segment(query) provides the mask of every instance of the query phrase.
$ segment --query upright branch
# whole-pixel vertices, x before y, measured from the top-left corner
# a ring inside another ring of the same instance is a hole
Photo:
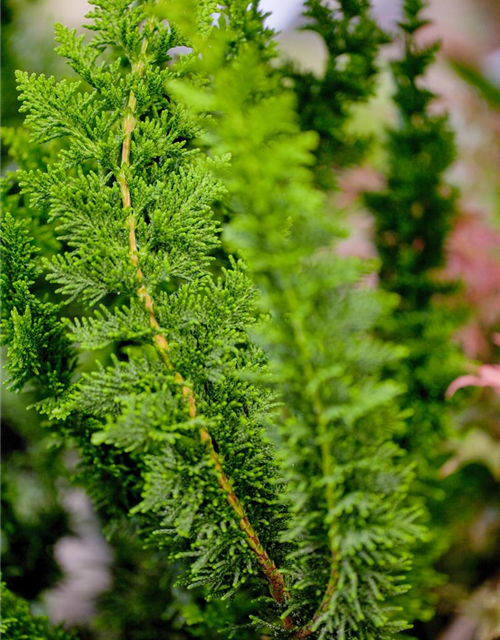
[[[421,15],[427,3],[422,0],[406,0],[404,4],[404,19],[401,24],[402,57],[391,65],[397,88],[394,99],[400,114],[399,125],[390,131],[388,141],[388,168],[385,189],[365,194],[365,200],[375,218],[375,239],[381,261],[380,281],[383,288],[398,295],[399,301],[395,314],[382,328],[385,335],[394,342],[407,344],[410,356],[392,373],[408,387],[412,414],[405,438],[407,445],[425,468],[436,457],[438,441],[446,435],[448,419],[443,406],[446,388],[459,370],[458,351],[450,339],[458,321],[435,299],[453,290],[454,286],[439,280],[436,273],[445,264],[445,244],[456,214],[456,193],[442,178],[454,157],[454,142],[446,114],[434,112],[431,105],[436,96],[425,84],[425,73],[434,60],[439,47],[436,43],[425,46],[418,44],[418,34],[429,22]]]
[[[402,391],[398,385],[381,380],[383,367],[399,358],[398,350],[369,336],[377,317],[390,307],[387,297],[359,286],[364,268],[355,261],[337,257],[333,243],[342,234],[313,184],[309,168],[314,137],[299,132],[292,95],[283,87],[280,74],[267,66],[258,47],[245,47],[228,63],[220,53],[228,39],[214,37],[210,50],[203,52],[202,68],[210,69],[210,84],[205,88],[179,81],[171,83],[172,92],[196,113],[211,112],[205,142],[212,156],[232,152],[231,169],[220,168],[229,191],[226,201],[230,221],[225,230],[226,244],[244,256],[263,294],[262,306],[273,320],[258,332],[260,342],[270,355],[271,377],[265,378],[279,390],[284,408],[276,423],[288,489],[284,499],[291,514],[284,540],[295,543],[288,556],[289,568],[290,607],[296,626],[294,637],[382,639],[405,627],[405,621],[395,620],[391,606],[411,565],[410,545],[423,532],[416,522],[419,513],[406,502],[413,469],[401,460],[402,452],[394,441],[401,425],[396,396]]]
[[[98,0],[89,16],[95,36],[90,42],[63,27],[57,26],[58,52],[91,87],[90,93],[82,92],[78,83],[18,74],[21,97],[36,143],[62,137],[66,141],[51,171],[25,172],[20,178],[34,205],[46,207],[65,243],[63,252],[47,263],[48,281],[56,283],[69,304],[78,299],[81,312],[65,326],[80,351],[107,349],[116,355],[102,365],[97,355],[95,370],[68,384],[62,394],[51,394],[38,406],[63,434],[71,434],[80,448],[88,490],[112,520],[132,512],[142,535],[184,567],[182,580],[189,586],[205,585],[213,597],[231,595],[253,574],[263,571],[274,601],[283,609],[288,596],[283,576],[277,567],[287,547],[279,541],[286,517],[286,507],[278,503],[279,477],[272,446],[263,433],[274,399],[248,379],[266,365],[262,352],[249,338],[248,327],[255,322],[256,293],[242,266],[233,260],[217,280],[208,269],[220,244],[211,206],[225,188],[213,172],[220,160],[209,160],[193,150],[203,124],[166,92],[166,84],[179,73],[168,62],[171,48],[193,46],[182,23],[172,18],[167,25],[154,17],[158,2],[129,3],[122,0]],[[193,3],[197,38],[207,38],[212,30],[212,0]],[[130,61],[130,73],[119,59],[110,63],[101,61],[100,55],[110,44]],[[180,65],[196,60],[196,53],[186,55]],[[283,615],[283,627],[292,627],[291,617]],[[160,357],[159,361],[147,347],[152,344]],[[104,298],[107,306],[95,307]]]
[[[320,140],[314,152],[317,160],[314,167],[315,180],[324,187],[333,187],[336,172],[361,161],[369,148],[370,136],[354,133],[350,126],[354,106],[363,105],[375,94],[380,47],[390,40],[373,18],[371,0],[340,0],[333,5],[325,0],[307,0],[304,4],[304,30],[314,32],[323,40],[326,51],[325,67],[322,73],[305,72],[288,64],[282,71],[293,80],[293,87],[299,104],[298,117],[302,131],[316,131]]]
[[[450,432],[450,414],[445,405],[445,390],[463,368],[462,357],[452,339],[461,319],[443,301],[456,285],[439,280],[438,274],[445,262],[445,246],[456,212],[456,193],[444,180],[444,174],[454,158],[454,141],[446,114],[436,112],[432,106],[435,96],[426,84],[425,76],[439,49],[438,43],[423,45],[418,41],[421,31],[428,23],[423,14],[427,3],[423,0],[404,0],[404,15],[400,28],[401,56],[391,64],[396,87],[394,100],[399,113],[398,125],[389,132],[387,147],[388,162],[385,187],[381,191],[366,193],[364,199],[374,218],[375,240],[380,259],[380,284],[383,289],[397,295],[398,303],[393,315],[382,319],[378,328],[380,335],[407,348],[408,355],[403,361],[386,369],[386,375],[401,382],[408,391],[401,399],[401,406],[408,416],[401,440],[418,470],[417,481],[412,488],[413,499],[418,503],[433,503],[438,492],[429,490],[428,484],[436,484],[441,444]],[[419,541],[415,554],[412,591],[401,601],[401,605],[415,616],[428,616],[433,607],[432,587],[440,581],[430,567],[442,550],[443,542],[439,526],[432,541]],[[441,507],[435,504],[434,509],[441,512]]]
[[[139,285],[137,292],[149,315],[149,323],[154,332],[154,344],[167,369],[172,371],[173,365],[169,358],[169,344],[156,318],[153,299],[147,289],[144,279],[144,275],[140,267],[137,249],[136,226],[131,197],[126,175],[130,165],[130,155],[132,135],[136,124],[136,101],[133,90],[131,90],[123,123],[124,138],[122,148],[120,172],[118,178],[121,190],[124,211],[130,211],[127,221],[129,232],[129,253],[132,263],[136,269],[136,278]],[[215,449],[211,435],[205,426],[200,426],[199,433],[202,445],[206,448],[215,471],[218,484],[238,520],[238,524],[245,535],[247,543],[254,554],[266,577],[272,597],[278,604],[283,605],[286,601],[286,590],[284,578],[264,548],[241,503],[235,493],[231,483],[224,471],[221,460]],[[174,371],[174,379],[181,387],[188,406],[188,414],[193,421],[197,416],[196,400],[192,387],[186,383],[179,371]],[[132,72],[141,77],[145,69],[148,39],[144,37],[139,58],[132,66]],[[285,627],[290,628],[294,625],[288,615],[284,620]],[[150,19],[150,26],[155,22]]]
[[[335,510],[336,503],[334,487],[329,479],[333,477],[335,461],[333,457],[328,435],[328,422],[324,420],[325,412],[321,395],[315,384],[315,378],[306,330],[301,316],[293,313],[300,304],[300,299],[296,298],[296,293],[292,287],[286,287],[287,294],[286,299],[290,316],[290,322],[296,346],[303,364],[304,384],[311,390],[310,395],[311,408],[315,419],[321,454],[321,470],[325,480],[324,485],[328,524],[328,535],[330,550],[330,574],[322,600],[312,619],[295,633],[294,638],[306,638],[314,632],[330,608],[339,577],[338,566],[339,558],[335,523],[331,521],[331,516]]]

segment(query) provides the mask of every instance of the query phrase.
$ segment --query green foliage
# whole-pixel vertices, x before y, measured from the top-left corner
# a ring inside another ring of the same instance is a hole
[[[89,27],[95,34],[91,41],[58,25],[58,51],[86,84],[18,73],[20,96],[35,145],[54,145],[55,161],[22,169],[19,180],[30,207],[44,212],[62,249],[39,263],[25,221],[5,213],[4,335],[10,350],[11,385],[17,390],[35,379],[44,396],[37,406],[57,435],[80,452],[80,478],[112,530],[128,518],[131,527],[158,555],[179,567],[181,585],[201,588],[208,599],[234,597],[247,582],[261,596],[254,623],[277,637],[385,640],[407,628],[410,616],[395,607],[398,596],[408,590],[415,540],[424,536],[420,507],[407,498],[415,468],[397,441],[406,432],[400,407],[401,381],[383,380],[386,369],[400,369],[401,349],[373,335],[395,305],[394,296],[367,288],[362,280],[374,267],[337,255],[336,242],[343,234],[312,182],[316,134],[300,132],[293,93],[283,86],[282,75],[269,65],[274,46],[257,4],[234,0],[220,7],[220,21],[212,26],[213,2],[95,0]],[[328,40],[330,59],[324,80],[303,79],[304,91],[324,92],[326,112],[308,114],[320,135],[319,167],[328,165],[339,140],[337,163],[351,162],[356,145],[344,137],[351,102],[367,99],[372,90],[375,52],[384,38],[369,17],[368,2],[341,2],[341,11],[331,13],[318,2],[307,3],[316,29]],[[241,621],[235,611],[256,609],[239,605],[226,614],[220,601],[203,609],[195,602],[179,611],[199,636]],[[222,250],[214,204],[226,214],[225,245],[245,260],[214,261]],[[43,275],[64,303],[38,299],[36,281]],[[7,205],[17,209],[20,195],[5,193]],[[170,51],[178,47],[191,49],[183,56]],[[338,59],[348,55],[343,71]]]
[[[282,539],[294,545],[287,558],[286,573],[291,594],[289,616],[302,628],[295,637],[342,638],[387,638],[405,626],[391,607],[391,597],[406,590],[403,577],[411,564],[408,547],[422,532],[416,521],[419,512],[406,504],[406,493],[414,472],[393,440],[403,428],[395,400],[401,389],[397,384],[380,381],[382,367],[398,359],[399,350],[368,336],[379,315],[390,307],[390,299],[358,285],[366,268],[354,260],[340,259],[335,252],[335,239],[342,235],[325,210],[322,196],[313,189],[311,172],[313,136],[299,133],[292,95],[279,87],[279,79],[263,64],[256,48],[248,47],[228,65],[214,44],[204,63],[213,77],[207,91],[176,82],[170,86],[197,112],[214,114],[204,141],[214,155],[232,153],[232,166],[223,173],[229,192],[227,200],[231,222],[225,231],[228,244],[243,255],[262,291],[262,307],[272,318],[255,333],[270,358],[270,373],[265,380],[280,393],[284,409],[276,418],[276,433],[287,485],[282,499],[290,511],[290,520]]]
[[[2,431],[3,437],[2,460],[2,572],[9,589],[31,601],[37,598],[41,592],[53,586],[61,577],[61,569],[55,559],[54,548],[59,539],[69,532],[67,515],[61,503],[58,487],[65,474],[62,458],[63,449],[55,444],[49,432],[43,429],[40,418],[35,411],[29,411],[25,408],[47,392],[43,378],[41,384],[33,384],[21,396],[5,387],[2,391]],[[24,309],[24,286],[28,283],[34,294],[27,297],[27,310],[33,318],[39,316],[41,306],[36,299],[43,301],[50,321],[50,305],[46,304],[53,299],[40,275],[39,264],[42,256],[52,254],[60,248],[43,211],[30,208],[25,197],[20,193],[17,175],[9,172],[2,182],[2,213],[5,220],[2,230],[2,240],[6,246],[2,251],[2,289],[3,331],[11,322],[11,314],[16,318],[16,313],[8,305],[15,298],[21,313]],[[35,147],[29,144],[29,133],[24,127],[1,127],[3,151],[15,165],[31,169],[47,166],[54,158],[56,143]],[[47,347],[32,340],[34,359],[21,365],[38,364],[38,371],[44,375],[51,362],[46,362]],[[57,330],[52,332],[56,350],[60,348]],[[38,324],[38,329],[51,334],[51,327]],[[31,254],[37,264],[27,262]],[[9,71],[2,61],[3,73]],[[50,355],[54,366],[58,359]],[[53,319],[57,319],[56,306]]]
[[[444,266],[446,239],[455,215],[456,192],[443,182],[443,174],[454,158],[453,138],[445,115],[432,113],[429,107],[434,98],[433,92],[422,86],[422,77],[436,56],[437,44],[421,47],[415,43],[415,33],[428,23],[420,16],[425,3],[420,0],[408,0],[405,4],[405,19],[401,26],[405,43],[404,56],[392,65],[397,88],[394,99],[400,113],[400,125],[388,133],[389,164],[386,189],[365,195],[365,199],[375,218],[377,248],[381,259],[380,279],[384,288],[399,295],[398,311],[384,324],[383,331],[387,337],[409,347],[409,356],[394,374],[404,383],[408,390],[406,396],[412,415],[405,438],[406,445],[424,464],[435,457],[437,443],[446,433],[448,419],[443,407],[445,389],[459,372],[460,362],[458,351],[451,343],[451,336],[458,322],[435,298],[450,291],[454,286],[437,280],[436,270]]]
[[[275,56],[276,45],[273,31],[264,25],[264,21],[267,14],[263,14],[258,2],[249,3],[244,0],[228,0],[219,4],[222,20],[218,26],[223,28],[226,21],[230,29],[225,36],[230,38],[226,54],[230,59],[242,48],[247,44],[258,49],[260,54],[265,60],[269,60]]]
[[[4,97],[2,105],[4,112],[11,114],[16,113],[15,102],[15,82],[13,70],[15,56],[10,45],[10,38],[14,13],[10,2],[3,2],[1,5],[1,40],[0,44],[3,70],[1,78],[1,90]],[[2,153],[2,161],[4,160]]]
[[[33,617],[29,611],[28,605],[25,601],[11,593],[2,581],[1,586],[1,605],[2,613],[0,625],[0,632],[6,640],[77,640],[73,634],[66,631],[61,627],[51,626],[46,617]]]
[[[77,300],[87,308],[84,318],[54,322],[58,332],[70,322],[69,334],[79,342],[78,350],[117,346],[118,357],[67,385],[72,369],[50,368],[59,386],[43,384],[53,394],[38,405],[58,431],[80,449],[84,479],[97,505],[119,521],[128,511],[143,534],[173,560],[183,560],[183,582],[191,586],[208,585],[211,597],[229,595],[259,569],[262,543],[279,559],[282,555],[277,533],[283,526],[284,509],[276,504],[277,484],[271,446],[263,436],[263,418],[273,401],[270,394],[261,390],[243,376],[265,366],[262,353],[250,342],[245,328],[255,321],[255,292],[241,265],[234,263],[216,280],[209,274],[210,254],[219,243],[209,204],[224,190],[213,171],[221,161],[204,158],[186,143],[200,132],[200,121],[193,118],[165,92],[165,81],[179,74],[174,68],[161,66],[168,48],[193,44],[184,29],[169,28],[149,12],[154,2],[131,7],[125,2],[99,2],[90,16],[97,36],[87,44],[73,32],[57,28],[60,50],[93,89],[85,93],[77,83],[18,74],[23,110],[27,112],[34,142],[43,143],[61,136],[65,138],[57,161],[46,170],[23,171],[20,181],[33,206],[48,208],[64,250],[44,263],[49,281],[56,283],[67,304]],[[17,388],[37,374],[32,357],[14,358],[13,378]],[[29,241],[15,244],[15,257],[30,275],[33,252]],[[109,44],[125,56],[121,66],[97,58]],[[205,34],[211,3],[199,3],[198,33]],[[16,281],[4,287],[10,309],[19,307]],[[34,349],[26,340],[15,341],[14,329],[5,335],[11,345]],[[37,332],[35,345],[58,346]],[[23,278],[24,295],[31,296],[29,275]],[[256,540],[247,520],[260,529]],[[244,498],[234,506],[231,491]],[[105,311],[93,308],[96,303],[105,300]],[[7,222],[19,234],[17,222]]]
[[[413,602],[403,599],[404,608],[417,618],[426,619],[432,615],[435,601],[431,588],[441,581],[430,567],[443,552],[449,542],[442,528],[441,501],[445,495],[437,488],[437,469],[444,460],[442,445],[450,430],[450,415],[445,406],[445,392],[449,384],[460,372],[463,363],[457,346],[453,345],[452,338],[461,318],[443,304],[445,295],[457,286],[439,281],[437,271],[444,266],[446,240],[455,216],[456,192],[443,181],[443,175],[454,158],[453,138],[446,115],[433,113],[430,107],[435,95],[424,86],[422,80],[438,49],[436,43],[423,47],[416,44],[415,35],[428,22],[420,16],[426,4],[420,0],[407,0],[404,5],[404,19],[400,26],[404,41],[404,55],[392,65],[396,88],[394,99],[399,111],[399,125],[388,133],[388,166],[385,189],[365,194],[365,201],[375,218],[375,239],[381,261],[380,283],[383,288],[398,295],[399,301],[394,313],[378,324],[382,336],[407,347],[409,355],[396,367],[389,365],[386,370],[386,376],[401,382],[406,388],[402,406],[408,417],[401,442],[419,468],[412,494],[417,504],[427,504],[434,513],[431,519],[431,540],[418,545],[415,551],[416,565],[413,574]]]
[[[34,261],[37,251],[29,235],[26,222],[22,219],[16,220],[8,209],[15,207],[16,195],[9,196],[7,183],[2,190],[3,215],[1,244],[3,265],[1,279],[2,301],[2,340],[9,345],[8,352],[9,357],[10,387],[19,390],[29,381],[35,379],[38,386],[46,392],[57,393],[67,386],[73,370],[73,357],[70,346],[58,317],[59,308],[51,302],[43,302],[33,295],[30,290],[39,272]]]
[[[319,78],[313,72],[303,73],[290,68],[284,70],[290,74],[300,107],[298,112],[302,129],[316,131],[319,136],[319,143],[315,152],[317,159],[315,168],[316,178],[322,186],[331,186],[334,169],[358,162],[366,150],[369,140],[365,137],[357,136],[349,131],[348,126],[353,106],[367,101],[375,93],[377,72],[377,58],[380,46],[390,41],[371,16],[371,3],[367,0],[341,0],[333,10],[324,0],[306,0],[304,14],[308,21],[304,29],[317,33],[324,41],[327,52],[326,68]]]

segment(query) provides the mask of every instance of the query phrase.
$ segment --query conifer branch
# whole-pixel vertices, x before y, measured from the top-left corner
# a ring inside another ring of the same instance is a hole
[[[384,368],[396,365],[398,350],[372,337],[373,328],[390,305],[385,296],[357,286],[366,269],[356,261],[340,258],[331,246],[340,233],[320,194],[313,188],[312,161],[313,137],[299,132],[293,96],[268,61],[273,52],[254,2],[250,13],[246,0],[230,0],[231,32],[225,19],[213,26],[214,0],[193,0],[189,12],[184,3],[168,3],[166,23],[159,19],[157,0],[94,0],[92,41],[59,26],[59,52],[92,90],[84,93],[78,83],[18,74],[21,97],[36,142],[67,138],[51,167],[21,174],[23,192],[56,223],[62,252],[47,261],[48,277],[69,300],[54,308],[42,307],[31,289],[35,273],[29,268],[19,276],[18,261],[33,263],[33,253],[22,229],[10,219],[7,323],[11,365],[17,387],[39,375],[45,398],[38,406],[64,438],[71,438],[82,457],[82,481],[112,526],[128,514],[141,537],[182,567],[181,581],[190,588],[204,586],[211,598],[232,596],[249,577],[263,571],[283,624],[273,632],[276,637],[386,640],[406,628],[406,621],[397,619],[393,606],[404,589],[415,541],[422,536],[418,509],[407,499],[413,473],[396,442],[402,431],[397,384],[382,379]],[[209,266],[222,249],[213,207],[226,193],[229,219],[227,238],[248,263],[248,272],[234,261],[218,280]],[[94,357],[92,370],[72,380],[69,339],[79,351],[108,349]],[[361,0],[333,34],[334,39],[358,24],[360,39],[372,26]],[[127,71],[120,61],[95,63],[110,45],[123,52],[132,69]],[[257,286],[262,290],[261,307],[271,320],[256,327]],[[59,320],[64,305],[78,299],[80,307],[64,323]],[[272,414],[279,454],[263,434]],[[176,47],[189,47],[192,52],[165,66]],[[373,70],[372,44],[362,69]],[[364,89],[351,86],[349,96],[366,96]],[[332,129],[343,130],[343,111]],[[275,412],[277,396],[287,411]],[[28,293],[31,307],[21,317]],[[278,566],[286,566],[287,587]],[[107,307],[94,307],[106,295]]]
[[[132,207],[131,192],[125,175],[130,163],[131,141],[136,122],[135,113],[137,102],[132,88],[129,97],[126,114],[123,121],[124,140],[122,145],[121,170],[118,178],[120,185],[124,211],[131,210],[128,219],[129,237],[129,256],[136,270],[136,278],[139,285],[137,293],[149,314],[149,325],[155,332],[154,340],[155,346],[167,369],[172,370],[173,366],[169,356],[170,347],[167,339],[161,331],[155,312],[153,299],[144,282],[144,275],[138,264],[139,260],[137,250],[136,225]],[[225,473],[219,456],[215,449],[211,434],[206,427],[200,425],[199,432],[201,442],[207,451],[214,468],[220,489],[226,494],[226,500],[238,518],[238,523],[268,582],[271,595],[279,605],[285,604],[288,596],[283,576],[263,546],[240,501],[236,495],[229,479]],[[189,417],[194,420],[198,415],[195,396],[191,387],[177,370],[173,376],[182,389],[182,393],[187,402]],[[147,52],[148,42],[146,36],[142,44],[140,58],[133,67],[140,77],[144,70],[144,58]],[[283,621],[284,628],[289,629],[295,627],[292,619],[287,615]],[[155,19],[151,18],[150,24]]]
[[[313,412],[317,422],[319,437],[321,441],[320,446],[323,475],[326,480],[325,493],[327,508],[327,518],[332,514],[335,506],[335,498],[330,480],[332,476],[334,463],[331,453],[326,431],[327,423],[324,419],[325,411],[321,397],[314,383],[314,372],[312,367],[306,334],[302,322],[302,317],[292,313],[299,306],[300,301],[295,294],[295,289],[285,287],[286,294],[285,298],[289,304],[290,312],[290,322],[298,352],[301,357],[306,387],[311,388],[311,401]],[[338,555],[333,528],[330,522],[328,533],[331,555],[331,567],[329,580],[322,600],[315,614],[310,622],[295,632],[294,637],[299,639],[307,637],[316,630],[316,625],[323,615],[327,611],[338,581]]]
[[[149,314],[150,327],[156,331],[154,341],[160,355],[167,367],[172,368],[167,355],[169,347],[168,342],[164,335],[159,331],[160,327],[155,314],[152,298],[144,283],[144,275],[138,264],[138,260],[135,217],[132,208],[130,189],[126,176],[126,170],[129,166],[132,134],[135,127],[135,113],[137,101],[132,88],[128,100],[127,111],[123,122],[124,140],[122,145],[121,170],[118,180],[121,190],[124,211],[131,210],[127,222],[129,230],[129,256],[136,270],[136,278],[139,285],[137,292],[139,297]],[[148,42],[146,36],[142,43],[139,60],[131,67],[140,77],[144,71],[144,58],[147,52]],[[149,25],[155,20],[150,17]]]
[[[286,408],[276,423],[284,458],[287,497],[291,514],[285,539],[297,543],[289,554],[293,616],[300,626],[292,630],[291,636],[368,640],[384,640],[405,629],[405,621],[396,618],[390,602],[404,591],[404,575],[410,568],[409,546],[423,531],[415,521],[419,512],[408,504],[407,491],[413,469],[400,460],[401,452],[394,440],[402,425],[395,400],[402,388],[381,380],[382,368],[399,357],[397,350],[367,335],[381,312],[389,307],[388,299],[356,285],[363,272],[358,263],[337,257],[331,243],[340,232],[312,186],[312,175],[306,168],[313,142],[308,135],[299,135],[289,95],[278,88],[278,79],[262,65],[258,50],[241,51],[234,63],[217,68],[207,93],[179,85],[173,86],[189,105],[212,114],[206,139],[214,156],[231,150],[232,163],[227,175],[231,218],[225,234],[230,247],[241,251],[263,292],[263,305],[273,322],[258,335],[270,355],[270,367]],[[241,121],[253,134],[249,137],[241,127]]]
[[[289,63],[283,71],[292,78],[298,101],[302,108],[297,112],[303,131],[315,130],[319,136],[319,143],[315,153],[318,160],[314,169],[318,183],[330,189],[335,184],[335,173],[341,168],[360,163],[369,148],[370,136],[355,134],[348,125],[351,118],[353,106],[365,104],[375,93],[378,70],[378,53],[381,46],[389,42],[389,37],[382,30],[372,16],[371,0],[340,0],[334,4],[321,0],[305,0],[303,15],[306,20],[303,29],[318,34],[324,41],[327,54],[323,75],[300,71]]]
[[[441,465],[440,444],[450,433],[450,413],[445,406],[445,391],[452,379],[459,374],[463,366],[462,356],[452,338],[459,325],[461,317],[444,302],[446,296],[456,287],[456,283],[444,282],[436,275],[444,265],[446,241],[456,215],[457,192],[446,183],[444,176],[454,158],[455,151],[453,134],[446,114],[433,112],[432,103],[437,96],[426,86],[425,77],[439,49],[437,42],[423,45],[418,42],[419,31],[429,23],[423,13],[427,6],[426,0],[404,0],[403,5],[403,19],[400,23],[401,57],[391,64],[396,90],[393,99],[398,111],[398,125],[388,131],[386,185],[381,191],[364,193],[364,200],[373,216],[375,233],[374,239],[380,260],[380,287],[398,296],[398,304],[391,318],[383,318],[378,329],[383,337],[408,349],[408,356],[394,369],[388,369],[388,375],[404,384],[408,392],[401,398],[401,408],[409,414],[403,442],[418,470],[411,494],[413,500],[424,508],[433,504],[431,511],[442,508],[437,494],[430,498],[423,480],[435,485],[437,468]],[[417,541],[412,579],[413,589],[400,604],[416,616],[427,615],[434,605],[428,599],[429,589],[440,581],[430,566],[443,550],[441,532],[431,528],[431,540]]]
[[[338,573],[336,569],[337,557],[332,555],[332,566],[330,579],[321,603],[311,621],[295,632],[294,637],[299,640],[308,637],[316,631],[318,623],[320,622],[322,617],[328,610],[332,597],[333,597],[338,579]]]

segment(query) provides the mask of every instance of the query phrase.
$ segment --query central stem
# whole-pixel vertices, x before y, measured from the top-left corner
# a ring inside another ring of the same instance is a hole
[[[294,310],[300,309],[300,301],[293,290],[285,285],[284,287],[290,311],[290,322],[295,341],[301,357],[306,386],[311,389],[311,405],[317,423],[320,442],[322,473],[326,483],[325,490],[326,505],[328,517],[330,517],[335,506],[335,498],[330,479],[333,472],[333,466],[334,462],[328,440],[327,423],[324,418],[323,403],[317,388],[313,383],[314,373],[309,350],[309,346],[301,319],[294,314]],[[330,575],[323,598],[315,614],[309,623],[296,631],[293,637],[298,639],[305,638],[314,632],[316,624],[327,610],[336,588],[338,580],[338,554],[334,534],[334,530],[330,522],[327,522],[330,553]]]
[[[166,367],[174,370],[169,355],[170,346],[158,323],[155,312],[153,299],[146,286],[144,275],[139,265],[136,234],[136,222],[132,207],[131,196],[127,178],[127,172],[130,166],[131,138],[136,125],[136,115],[137,99],[131,89],[123,123],[124,138],[122,148],[120,172],[117,178],[120,185],[124,210],[129,211],[127,222],[128,230],[129,256],[136,270],[136,279],[138,284],[137,293],[149,314],[149,324],[155,331],[154,344]],[[268,582],[271,595],[277,604],[284,605],[287,599],[287,593],[284,578],[265,550],[242,505],[235,493],[231,483],[224,471],[220,457],[215,449],[212,437],[206,427],[200,426],[199,433],[201,442],[207,451],[213,465],[219,486],[226,496],[226,500],[238,518],[238,523],[245,536],[248,545],[254,554]],[[182,392],[187,402],[189,417],[194,420],[197,416],[196,400],[191,386],[187,384],[180,373],[176,371],[174,375],[176,381],[182,388]],[[131,66],[140,78],[144,73],[148,41],[146,36],[143,41],[139,60]],[[290,616],[286,616],[282,622],[287,630],[295,626]]]

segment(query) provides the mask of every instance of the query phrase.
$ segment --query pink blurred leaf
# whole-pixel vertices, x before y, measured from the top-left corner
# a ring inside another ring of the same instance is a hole
[[[500,333],[494,333],[492,337],[492,342],[497,345],[500,346]]]
[[[491,227],[487,222],[483,212],[470,210],[458,220],[448,241],[447,254],[446,278],[462,280],[464,288],[461,294],[473,312],[470,323],[460,331],[460,340],[468,357],[487,361],[492,356],[487,338],[492,328],[497,327],[500,320],[500,231]]]
[[[446,392],[446,397],[451,397],[457,390],[468,386],[487,387],[491,387],[498,393],[500,393],[500,365],[482,365],[478,371],[478,375],[465,375],[459,377],[451,383]]]

